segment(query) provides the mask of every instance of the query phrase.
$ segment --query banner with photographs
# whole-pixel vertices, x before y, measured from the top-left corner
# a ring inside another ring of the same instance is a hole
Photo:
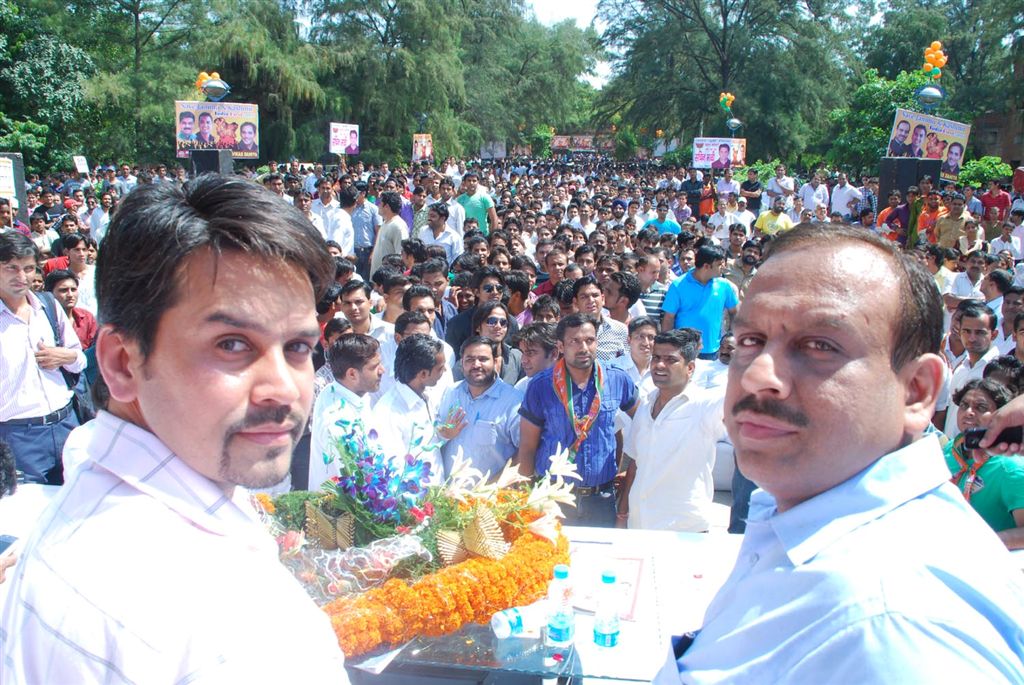
[[[433,159],[433,153],[432,134],[427,133],[423,134],[413,134],[413,139],[412,162],[429,161]]]
[[[732,167],[741,167],[746,165],[746,138],[695,138],[693,143],[692,164],[694,168],[721,170]]]
[[[956,180],[960,171],[971,127],[970,125],[903,109],[897,109],[887,150],[887,156],[932,159],[942,160],[940,175],[943,180]]]
[[[480,147],[479,155],[481,159],[492,160],[490,159],[499,160],[507,158],[507,147],[505,141],[497,140],[484,142]]]
[[[215,102],[175,101],[177,158],[188,158],[192,150],[211,150],[224,149],[231,150],[233,159],[257,159],[259,155],[259,135],[258,106],[254,104]]]
[[[594,135],[577,135],[571,137],[570,144],[570,150],[585,152],[594,150]]]
[[[333,154],[343,155],[359,155],[360,141],[359,126],[355,124],[339,123],[330,122],[329,139],[329,152]]]
[[[532,156],[532,145],[526,144],[515,144],[512,148],[512,155],[517,156]]]
[[[552,150],[567,150],[570,146],[570,137],[563,135],[554,135],[551,140],[550,146]]]

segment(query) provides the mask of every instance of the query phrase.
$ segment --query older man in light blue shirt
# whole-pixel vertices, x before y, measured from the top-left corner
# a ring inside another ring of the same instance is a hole
[[[949,476],[935,437],[924,437],[943,381],[941,300],[930,276],[886,241],[851,227],[813,224],[799,227],[778,236],[733,325],[737,348],[730,365],[725,404],[725,423],[735,446],[738,467],[763,489],[752,497],[746,535],[733,572],[708,609],[704,626],[687,650],[681,641],[675,650],[684,683],[1024,682],[1024,580],[1005,547],[948,482]]]
[[[442,448],[445,472],[450,474],[452,464],[457,455],[471,462],[474,467],[494,477],[498,475],[518,449],[520,431],[518,410],[522,400],[522,393],[498,378],[496,364],[501,358],[496,344],[487,338],[475,336],[464,342],[460,361],[465,379],[448,389],[442,399],[438,416],[443,425],[440,432],[443,437],[450,437]]]

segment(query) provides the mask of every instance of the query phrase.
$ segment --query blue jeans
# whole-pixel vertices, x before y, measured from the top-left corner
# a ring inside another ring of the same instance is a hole
[[[568,526],[583,526],[613,528],[616,522],[617,500],[614,488],[609,488],[606,492],[602,492],[576,497],[576,507],[562,505],[562,511],[565,516],[562,523]]]
[[[62,455],[64,445],[70,432],[80,424],[73,410],[61,421],[48,425],[15,425],[0,423],[0,440],[7,442],[14,454],[16,467],[19,472],[19,482],[55,485],[62,485],[64,481]]]

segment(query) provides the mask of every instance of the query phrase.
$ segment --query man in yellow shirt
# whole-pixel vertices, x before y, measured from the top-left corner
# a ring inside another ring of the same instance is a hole
[[[784,202],[781,197],[773,199],[771,210],[762,214],[756,221],[754,225],[759,235],[773,235],[790,229],[795,225],[790,218],[784,211]]]

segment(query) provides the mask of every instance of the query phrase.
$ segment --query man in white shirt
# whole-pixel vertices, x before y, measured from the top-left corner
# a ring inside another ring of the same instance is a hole
[[[437,384],[445,372],[446,364],[441,341],[429,335],[413,334],[402,338],[398,345],[395,360],[395,383],[374,406],[374,424],[386,457],[395,460],[405,460],[409,454],[416,461],[429,465],[429,472],[423,479],[423,485],[441,483],[445,477],[440,451],[443,441],[435,431],[436,416],[431,410],[425,393],[426,389]]]
[[[769,201],[762,203],[762,213],[769,210],[776,198],[781,198],[784,203],[784,209],[790,209],[793,205],[793,201],[795,194],[795,182],[793,178],[785,175],[786,169],[783,164],[779,164],[775,170],[775,175],[768,183],[766,191]]]
[[[333,180],[325,175],[320,181],[318,188],[319,195],[311,204],[310,211],[320,217],[323,227],[323,237],[327,240],[338,240],[334,237],[342,228],[342,223],[346,218],[350,233],[352,233],[350,216],[343,218],[339,201],[334,196],[334,189]]]
[[[265,488],[284,480],[309,411],[313,385],[312,349],[320,336],[313,303],[333,279],[334,267],[319,238],[296,210],[243,179],[205,173],[182,189],[172,182],[140,186],[129,195],[115,215],[98,267],[102,325],[96,356],[110,395],[103,411],[71,437],[79,448],[71,478],[41,517],[14,570],[0,627],[0,660],[4,683],[159,682],[347,682],[342,653],[328,620],[279,561],[277,546],[252,508],[246,488]],[[267,631],[269,624],[289,626],[286,631]]]
[[[368,335],[383,345],[387,339],[393,335],[394,329],[393,325],[372,314],[371,309],[371,287],[362,281],[352,279],[342,286],[340,315],[349,320],[353,328],[353,332]]]
[[[385,370],[381,362],[380,345],[371,337],[359,334],[350,334],[341,337],[328,351],[328,363],[334,380],[321,391],[313,406],[312,415],[308,485],[313,491],[331,477],[340,475],[341,446],[352,440],[370,444],[368,434],[373,423],[370,394],[378,390]]]
[[[710,527],[710,512],[714,490],[712,474],[716,452],[716,443],[726,435],[723,420],[723,392],[710,394],[690,383],[700,344],[699,331],[683,328],[659,334],[655,337],[651,362],[651,376],[656,389],[642,396],[631,425],[624,438],[623,452],[631,458],[619,506],[617,523],[622,524],[624,518],[628,518],[628,527],[689,532],[706,532]]]
[[[449,218],[450,207],[445,202],[438,202],[429,206],[427,214],[427,225],[420,230],[418,237],[426,246],[437,244],[442,246],[445,250],[447,263],[450,265],[463,252],[464,244],[462,235],[454,230],[447,222]],[[461,205],[456,204],[461,209]]]
[[[948,312],[952,312],[961,301],[969,299],[983,301],[985,298],[981,287],[987,262],[984,254],[979,251],[968,256],[966,271],[958,273],[952,280],[947,283],[946,287],[941,293]]]
[[[980,303],[964,308],[960,324],[960,337],[968,356],[961,361],[953,371],[948,390],[948,397],[951,397],[970,380],[982,378],[985,366],[993,359],[999,356],[999,349],[993,344],[997,334],[996,315],[987,305]],[[959,431],[957,425],[958,406],[947,399],[948,405],[945,418],[945,434],[952,439]]]
[[[733,224],[737,222],[735,215],[728,211],[727,205],[724,199],[719,199],[717,211],[710,216],[707,224],[715,229],[711,236],[722,244],[728,244],[729,229]]]
[[[806,209],[816,210],[819,206],[827,209],[829,205],[829,192],[827,186],[821,182],[821,178],[815,173],[809,181],[802,186],[799,192],[800,197]]]
[[[751,227],[758,217],[747,208],[747,200],[744,196],[737,199],[738,210],[734,215],[734,222],[742,224],[746,230],[746,235],[750,236]]]
[[[848,177],[846,173],[840,172],[838,176],[838,184],[833,188],[831,202],[831,213],[840,213],[845,221],[850,222],[855,210],[856,204],[862,199],[863,195],[857,188],[848,183]]]
[[[719,203],[726,203],[730,193],[735,199],[740,196],[740,183],[734,179],[732,168],[725,169],[723,178],[719,179],[716,184],[716,188],[719,198]]]
[[[1014,224],[1007,220],[1001,226],[1001,235],[993,239],[990,243],[990,253],[998,255],[1001,251],[1007,251],[1011,254],[1014,261],[1022,260],[1021,241],[1019,237],[1013,235]]]
[[[404,312],[396,319],[392,335],[382,342],[380,348],[382,364],[385,372],[379,387],[372,392],[371,399],[374,404],[396,384],[395,365],[398,346],[403,338],[416,334],[431,335],[436,337],[430,312],[425,307]],[[426,388],[424,394],[431,412],[437,414],[444,392],[455,383],[452,371],[455,363],[455,355],[450,345],[441,340],[443,353],[445,360],[445,369],[440,379],[433,385]],[[421,298],[425,302],[427,298]]]
[[[113,198],[110,193],[106,192],[100,195],[99,204],[89,216],[90,235],[99,243],[100,243],[105,235],[110,219],[111,212],[113,208]]]
[[[50,293],[32,293],[31,287],[39,252],[30,238],[13,231],[0,234],[0,441],[10,444],[23,482],[58,485],[64,482],[61,450],[71,431],[79,425],[72,401],[73,394],[64,377],[64,372],[77,373],[85,371],[86,359],[72,321]]]

